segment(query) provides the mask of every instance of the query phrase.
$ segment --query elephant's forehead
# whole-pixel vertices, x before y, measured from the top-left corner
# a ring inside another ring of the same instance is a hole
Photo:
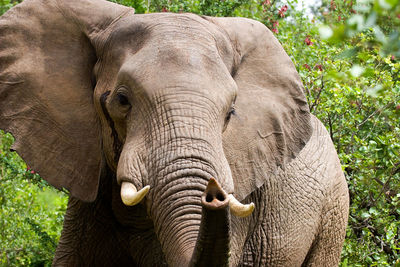
[[[216,49],[200,49],[195,45],[186,45],[176,44],[167,44],[150,46],[146,46],[136,53],[132,55],[127,55],[118,72],[117,79],[119,83],[133,83],[137,87],[145,89],[149,92],[155,92],[160,89],[181,87],[185,89],[190,88],[197,91],[204,91],[209,93],[210,87],[223,89],[226,90],[234,86],[234,83],[229,69]]]
[[[189,88],[193,91],[202,92],[209,95],[213,90],[222,91],[228,91],[235,90],[235,84],[228,69],[221,58],[216,51],[210,51],[210,53],[204,53],[191,47],[182,47],[181,49],[175,50],[165,48],[155,51],[146,47],[133,56],[127,58],[119,69],[117,76],[117,83],[122,84],[131,84],[130,88],[140,88],[147,93],[151,95],[169,88],[175,91],[181,89],[187,92]]]
[[[156,13],[154,14],[150,14],[132,15],[120,20],[114,25],[112,35],[118,39],[130,39],[131,37],[146,38],[150,37],[150,35],[155,36],[163,36],[163,38],[173,38],[174,40],[181,37],[186,38],[195,36],[205,38],[212,40],[219,34],[215,25],[207,20],[197,15],[191,14]]]
[[[176,60],[182,59],[194,64],[199,63],[199,56],[208,54],[211,58],[220,55],[228,65],[231,65],[230,59],[233,58],[233,49],[228,37],[215,25],[197,15],[191,14],[179,14],[163,13],[157,14],[134,15],[126,18],[117,23],[110,34],[109,43],[116,57],[125,57],[135,54],[144,48],[147,60],[172,63]]]
[[[215,25],[196,15],[190,14],[151,14],[147,15],[134,15],[118,23],[112,30],[108,45],[106,45],[107,53],[102,63],[106,66],[113,66],[111,71],[115,73],[115,85],[123,84],[131,88],[140,88],[143,93],[153,95],[168,88],[174,88],[178,87],[187,88],[198,92],[208,90],[212,87],[219,91],[222,90],[231,93],[235,86],[230,73],[233,63],[233,51],[232,46],[221,32],[217,29]]]

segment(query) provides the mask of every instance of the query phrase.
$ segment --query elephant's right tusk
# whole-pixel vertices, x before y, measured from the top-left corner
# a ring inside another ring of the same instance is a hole
[[[123,203],[128,206],[132,206],[137,204],[145,197],[151,187],[148,185],[143,188],[142,188],[138,193],[136,188],[132,183],[126,182],[122,182],[121,189],[121,198]]]
[[[255,206],[253,202],[249,204],[243,204],[238,201],[232,194],[228,194],[230,195],[228,196],[230,200],[229,205],[230,205],[230,209],[233,214],[238,217],[246,217],[250,215],[253,211],[255,207]]]

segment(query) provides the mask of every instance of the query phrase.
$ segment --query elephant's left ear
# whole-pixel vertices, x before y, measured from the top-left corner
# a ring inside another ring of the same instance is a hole
[[[299,153],[311,136],[312,130],[308,105],[304,94],[301,80],[292,62],[278,41],[268,29],[262,24],[253,20],[240,18],[206,18],[220,27],[221,31],[226,33],[231,42],[236,53],[236,63],[233,69],[233,77],[238,87],[238,93],[235,105],[236,115],[232,117],[223,137],[225,153],[231,168],[235,186],[235,194],[240,201],[266,182],[280,168],[284,169],[286,165]]]
[[[93,67],[97,60],[96,53],[98,48],[94,38],[120,17],[134,10],[105,1],[81,0],[60,1],[56,0],[26,0],[21,4],[16,6],[0,17],[0,128],[13,134],[15,141],[13,147],[32,168],[51,184],[58,188],[64,187],[70,191],[71,195],[85,201],[93,201],[97,195],[101,162],[101,137],[100,125],[93,103],[93,92],[95,84]]]

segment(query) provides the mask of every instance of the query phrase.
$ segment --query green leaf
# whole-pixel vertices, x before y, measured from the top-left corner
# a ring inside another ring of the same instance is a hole
[[[382,43],[385,44],[387,39],[385,35],[382,31],[380,27],[377,25],[372,29],[374,29],[374,33],[377,40]]]
[[[349,49],[347,49],[342,52],[335,57],[338,59],[346,59],[351,58],[357,55],[357,53],[360,57],[360,54],[358,54],[359,48],[355,47]],[[369,58],[370,57],[368,53],[366,56],[365,54],[365,58]]]
[[[391,9],[397,5],[398,1],[399,0],[378,0],[378,5],[383,9],[387,9],[387,10]]]
[[[365,23],[365,27],[368,28],[372,28],[376,25],[377,17],[377,13],[373,11],[373,12],[370,13]]]
[[[321,39],[326,40],[332,37],[333,35],[333,31],[330,27],[326,25],[323,25],[319,27],[319,34],[321,38]]]
[[[350,72],[352,76],[357,78],[361,76],[363,74],[364,70],[364,68],[359,65],[355,64],[357,65],[353,65],[353,66],[350,70]]]
[[[371,214],[365,211],[361,213],[361,218],[366,219],[371,217]]]

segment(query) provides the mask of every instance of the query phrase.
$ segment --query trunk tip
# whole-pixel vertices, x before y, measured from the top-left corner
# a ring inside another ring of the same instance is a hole
[[[215,210],[220,209],[227,207],[229,203],[229,199],[227,193],[224,191],[215,178],[210,178],[210,179],[206,188],[202,196],[202,203],[203,207]]]

